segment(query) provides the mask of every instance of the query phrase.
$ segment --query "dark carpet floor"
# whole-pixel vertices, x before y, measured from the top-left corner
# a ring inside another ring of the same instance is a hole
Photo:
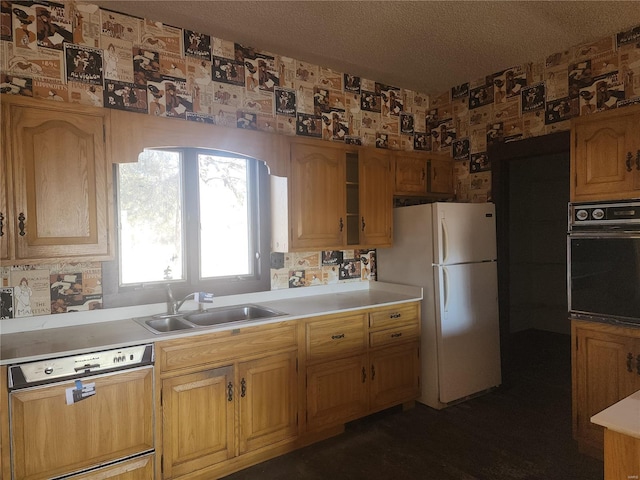
[[[287,480],[298,479],[321,480],[409,479],[434,480],[603,480],[603,462],[578,453],[571,431],[570,336],[533,330],[511,335],[508,345],[503,345],[508,361],[503,374],[503,385],[494,391],[440,411],[419,404],[413,409],[406,411],[396,408],[350,423],[344,434],[249,468],[227,477],[226,480]]]

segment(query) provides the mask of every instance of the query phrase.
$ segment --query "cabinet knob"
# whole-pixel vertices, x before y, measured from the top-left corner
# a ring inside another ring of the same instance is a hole
[[[633,154],[630,152],[627,153],[626,162],[625,161],[626,165],[627,172],[631,172],[632,170],[632,166],[631,166]]]
[[[1,212],[0,215],[0,237],[4,236],[3,227],[4,229],[4,218],[5,218],[3,214]]]
[[[26,218],[24,214],[24,213],[21,212],[18,217],[19,222],[18,224],[19,230],[19,234],[20,236],[24,236],[26,232],[25,231],[25,222]]]
[[[630,351],[627,356],[627,361],[626,363],[628,372],[633,372],[632,364],[633,360],[633,355]]]

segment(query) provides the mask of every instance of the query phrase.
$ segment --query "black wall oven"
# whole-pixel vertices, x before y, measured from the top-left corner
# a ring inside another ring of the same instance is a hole
[[[568,300],[570,316],[573,318],[635,324],[640,326],[640,200],[625,202],[574,203],[569,205],[568,265]]]

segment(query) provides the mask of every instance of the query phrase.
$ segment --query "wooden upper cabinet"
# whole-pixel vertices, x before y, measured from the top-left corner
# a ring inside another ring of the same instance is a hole
[[[10,183],[13,196],[12,213],[6,216],[12,220],[4,230],[5,235],[10,235],[15,245],[11,263],[19,264],[49,260],[103,260],[111,258],[112,243],[110,226],[111,220],[111,167],[105,142],[108,110],[49,102],[35,102],[22,99],[3,99],[2,108],[3,129],[12,178],[5,180]]]
[[[454,192],[453,169],[453,161],[448,157],[427,154],[420,152],[394,152],[395,164],[395,185],[394,194],[400,196],[422,196],[431,197],[435,194],[453,196]]]
[[[393,234],[392,228],[393,222],[393,194],[391,153],[380,149],[363,149],[358,151],[359,163],[360,231],[359,244],[366,247],[391,247]]]
[[[272,222],[274,231],[273,250],[280,251],[332,250],[348,248],[390,246],[392,242],[392,217],[393,195],[391,151],[362,148],[319,141],[292,139],[290,143],[290,164],[286,200],[277,183],[272,181],[272,204],[276,214],[287,219],[275,217]],[[289,236],[281,235],[284,229],[288,230]],[[279,207],[286,202],[288,209]]]
[[[395,155],[395,188],[394,190],[396,195],[419,195],[427,193],[427,158],[424,154],[413,152],[397,152]]]
[[[640,131],[637,127],[640,123],[640,108],[628,107],[620,111],[613,111],[575,119],[572,127],[571,174],[571,201],[606,200],[636,198],[640,192]]]
[[[453,161],[448,157],[442,159],[431,155],[429,162],[429,182],[428,189],[430,193],[449,194],[454,194],[453,169]]]
[[[343,245],[346,232],[345,171],[344,149],[332,145],[297,143],[292,142],[290,153],[290,172],[289,183],[290,193],[291,247],[298,250],[327,248],[332,246],[337,247]]]

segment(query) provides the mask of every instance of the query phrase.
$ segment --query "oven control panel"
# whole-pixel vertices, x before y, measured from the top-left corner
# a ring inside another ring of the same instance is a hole
[[[24,386],[34,384],[47,383],[52,380],[59,380],[67,378],[73,378],[85,375],[136,367],[151,364],[153,360],[153,344],[147,344],[76,355],[13,365],[9,367],[9,387]]]
[[[600,226],[600,228],[622,228],[626,226],[640,225],[640,201],[631,201],[627,202],[610,202],[588,203],[575,203],[569,204],[569,229],[578,228],[582,226]]]

